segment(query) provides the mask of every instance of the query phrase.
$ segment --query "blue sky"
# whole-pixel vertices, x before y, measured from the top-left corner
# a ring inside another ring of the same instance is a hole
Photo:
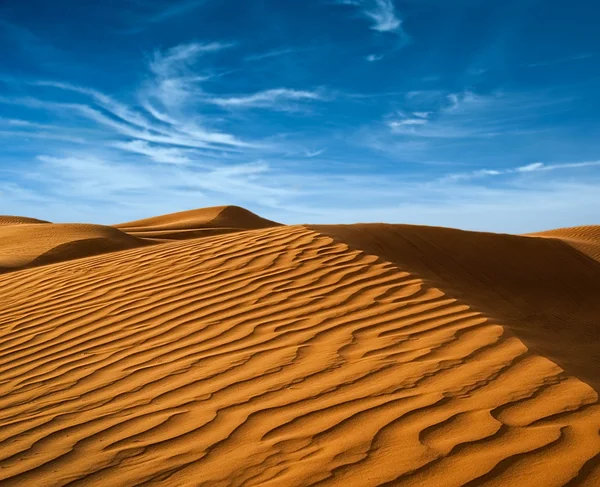
[[[237,204],[284,223],[341,223],[376,221],[424,224],[516,233],[600,222],[600,89],[600,31],[596,28],[600,7],[594,0],[567,2],[556,0],[113,0],[86,2],[71,0],[4,0],[0,5],[0,213],[25,215],[52,220],[112,223],[205,206]]]

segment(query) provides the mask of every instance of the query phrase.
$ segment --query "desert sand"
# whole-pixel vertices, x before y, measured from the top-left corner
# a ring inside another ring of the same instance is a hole
[[[0,216],[0,447],[0,486],[251,486],[355,485],[360,486],[600,486],[600,260],[600,226],[588,226],[520,236],[405,225],[282,226],[237,207],[217,207],[173,214],[112,226],[52,223]]]

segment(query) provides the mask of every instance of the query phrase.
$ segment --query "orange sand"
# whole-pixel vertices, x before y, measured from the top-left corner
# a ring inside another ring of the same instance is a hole
[[[8,272],[0,276],[0,486],[129,486],[133,485],[206,486],[404,485],[409,486],[600,486],[600,406],[594,386],[598,385],[598,335],[600,264],[570,245],[571,236],[508,236],[404,225],[278,226],[241,209],[225,207],[171,215],[117,226],[114,235],[95,225],[76,235],[73,225],[24,225],[21,237],[13,233],[14,263],[32,262],[55,244],[129,238],[133,248],[87,257],[62,253],[61,262]],[[208,227],[226,234],[183,240],[176,232],[201,232]],[[597,226],[585,233],[598,235]]]

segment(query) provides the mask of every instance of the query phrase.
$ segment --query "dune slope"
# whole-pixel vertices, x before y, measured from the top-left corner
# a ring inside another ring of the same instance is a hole
[[[38,266],[58,262],[147,245],[146,242],[111,227],[87,224],[45,224],[39,223],[25,223],[0,226],[0,272]]]
[[[4,215],[0,215],[0,226],[8,225],[27,224],[46,223],[50,223],[50,222],[33,218],[17,216]]]
[[[178,240],[202,237],[277,226],[281,224],[263,218],[243,208],[235,206],[220,206],[192,210],[164,215],[136,221],[115,225],[115,227],[131,235],[144,238],[167,240]]]
[[[598,328],[600,313],[600,264],[557,239],[553,239],[464,231],[452,229],[409,225],[362,224],[352,225],[314,226],[318,230],[367,252],[374,253],[421,277],[433,285],[441,287],[452,296],[464,300],[503,324],[529,347],[554,361],[566,370],[600,390],[600,335]]]
[[[595,390],[529,349],[503,326],[463,301],[451,298],[429,280],[304,226],[273,228],[141,248],[10,273],[0,277],[0,485],[154,485],[201,486],[252,485],[281,486],[330,485],[382,485],[431,486],[600,485],[600,407]]]
[[[590,225],[586,226],[564,228],[543,232],[531,234],[533,236],[553,238],[557,238],[562,240],[574,247],[578,250],[588,255],[600,263],[600,225]]]

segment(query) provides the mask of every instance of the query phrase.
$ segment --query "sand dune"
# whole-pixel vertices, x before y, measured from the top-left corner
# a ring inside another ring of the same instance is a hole
[[[137,237],[166,240],[178,240],[210,236],[241,231],[279,226],[280,224],[263,218],[243,208],[235,206],[219,206],[174,213],[116,225],[115,227]]]
[[[464,300],[498,320],[525,342],[528,347],[548,357],[569,372],[600,389],[600,334],[597,329],[600,315],[600,265],[560,240],[464,231],[445,228],[405,225],[366,224],[362,225],[314,226],[320,231],[395,263],[402,269],[408,269],[433,285],[442,287],[450,295]]]
[[[54,224],[28,223],[24,221],[19,224],[14,223],[0,226],[0,272],[43,265],[95,255],[103,253],[132,248],[148,244],[143,241],[111,227],[87,224]]]
[[[0,215],[0,226],[8,225],[27,224],[46,223],[50,223],[50,222],[33,218],[17,216]]]
[[[585,226],[565,228],[549,231],[531,234],[533,236],[556,238],[560,239],[571,245],[580,251],[588,255],[594,259],[600,262],[600,225]]]
[[[519,328],[531,326],[540,341],[542,317],[555,318],[545,326],[557,336],[558,318],[578,306],[587,309],[574,314],[563,326],[587,331],[594,341],[598,330],[586,321],[600,306],[589,298],[598,286],[596,262],[556,239],[507,236],[401,226],[310,227],[283,226],[138,248],[8,273],[0,277],[0,480],[2,486],[112,485],[219,486],[240,485],[293,486],[317,485],[496,486],[600,486],[600,406],[596,391],[573,374],[576,370],[595,375],[565,351],[566,371],[538,351],[546,345],[520,334]],[[564,286],[544,281],[563,274]]]

